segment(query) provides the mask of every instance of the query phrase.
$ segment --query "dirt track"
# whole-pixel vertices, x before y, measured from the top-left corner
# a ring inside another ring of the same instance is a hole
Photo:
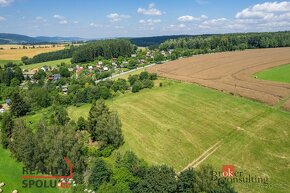
[[[174,79],[197,83],[204,86],[216,89],[221,91],[225,91],[267,103],[274,106],[281,99],[290,96],[290,84],[267,81],[256,79],[252,75],[265,69],[281,65],[290,63],[290,48],[276,48],[274,49],[262,49],[220,53],[195,56],[190,58],[186,58],[159,65],[149,68],[148,71],[157,73],[158,75]]]

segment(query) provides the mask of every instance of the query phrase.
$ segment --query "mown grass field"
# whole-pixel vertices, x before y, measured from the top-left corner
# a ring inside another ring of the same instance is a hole
[[[68,59],[64,59],[51,61],[39,63],[28,65],[24,65],[20,67],[25,70],[27,69],[27,70],[31,69],[40,68],[44,66],[57,67],[55,66],[62,64],[60,63],[71,64],[71,60],[69,57]]]
[[[21,179],[22,173],[22,168],[23,170],[22,164],[18,162],[13,158],[12,158],[10,153],[8,150],[4,150],[0,144],[0,182],[4,182],[6,186],[2,187],[3,193],[7,192],[8,193],[12,192],[13,190],[17,190],[21,193],[38,193],[42,192],[49,193],[66,193],[66,190],[62,190],[49,188],[40,189],[35,187],[33,188],[22,188],[22,177]]]
[[[161,79],[164,86],[146,90],[134,94],[128,93],[106,101],[111,109],[117,111],[122,121],[122,128],[125,138],[125,144],[120,148],[121,152],[131,150],[151,164],[160,164],[164,163],[174,167],[176,171],[180,171],[216,143],[220,141],[220,147],[200,164],[211,164],[220,172],[222,165],[234,165],[237,170],[253,176],[269,177],[269,185],[253,184],[234,184],[241,193],[287,193],[290,187],[288,180],[290,176],[290,142],[289,131],[290,113],[264,104],[191,84],[183,83]],[[80,107],[68,107],[69,116],[76,121],[81,116],[87,117],[91,105],[87,104]],[[26,117],[28,121],[37,122],[45,112]]]
[[[2,67],[6,64],[10,62],[11,62],[18,64],[22,62],[19,60],[0,60],[0,67]]]
[[[18,45],[0,45],[0,47],[5,48],[0,50],[0,60],[19,60],[24,56],[32,57],[38,54],[42,53],[55,51],[65,49],[64,45],[60,45],[58,46],[52,47],[52,45],[44,45],[39,48],[39,46],[35,46],[35,48],[33,48],[23,49],[22,46]],[[16,48],[14,49],[10,49],[11,47]],[[44,47],[47,46],[47,48]],[[26,47],[28,47],[27,45]]]
[[[281,82],[290,83],[290,64],[286,64],[288,65],[285,65],[269,69],[266,70],[258,73],[255,75],[260,79],[274,81]]]
[[[214,144],[220,141],[222,145],[203,163],[213,165],[219,172],[222,166],[227,164],[234,165],[236,169],[252,175],[269,177],[269,185],[260,187],[258,183],[250,186],[235,184],[240,192],[264,192],[288,192],[290,186],[288,180],[290,176],[290,147],[289,130],[290,114],[260,103],[190,84],[167,81],[166,86],[142,91],[136,94],[127,94],[107,101],[108,105],[119,114],[123,125],[123,131],[125,138],[125,144],[120,151],[132,150],[140,157],[152,164],[160,164],[165,163],[172,166],[178,171],[194,160]],[[79,107],[68,107],[70,118],[76,121],[79,116],[87,116],[90,108],[90,104]]]

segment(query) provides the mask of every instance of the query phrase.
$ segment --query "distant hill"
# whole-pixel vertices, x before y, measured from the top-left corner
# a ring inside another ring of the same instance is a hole
[[[4,33],[0,33],[0,44],[32,44],[51,43],[72,42],[86,41],[86,39],[77,37],[45,37],[47,36],[32,37],[24,35],[16,34]]]
[[[173,35],[169,36],[163,36],[147,37],[133,38],[129,38],[130,41],[134,44],[138,46],[145,47],[149,46],[158,45],[166,41],[167,40],[171,39],[175,39],[187,37],[191,37],[194,35]]]

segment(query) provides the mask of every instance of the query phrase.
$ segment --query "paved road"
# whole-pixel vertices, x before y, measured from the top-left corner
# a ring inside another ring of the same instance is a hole
[[[154,63],[143,67],[139,67],[135,69],[130,70],[128,71],[113,75],[109,77],[95,81],[96,84],[102,81],[108,80],[109,79],[116,78],[120,76],[128,74],[138,70],[147,68],[158,64]]]

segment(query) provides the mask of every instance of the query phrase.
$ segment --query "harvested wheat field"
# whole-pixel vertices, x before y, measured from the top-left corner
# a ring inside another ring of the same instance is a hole
[[[51,52],[64,49],[66,47],[63,45],[55,45],[57,46],[49,45],[35,45],[33,49],[33,46],[26,46],[25,44],[24,48],[22,45],[0,45],[0,54],[0,60],[19,60],[24,56],[32,57],[39,54],[49,52]]]
[[[264,102],[271,105],[274,105],[278,103],[280,99],[285,99],[290,96],[290,84],[261,80],[255,78],[253,74],[266,69],[290,63],[290,48],[276,48],[272,49],[261,49],[241,51],[219,53],[195,56],[174,61],[148,68],[150,72],[156,72],[158,75],[174,79],[196,83],[201,85],[219,90],[228,92]]]

